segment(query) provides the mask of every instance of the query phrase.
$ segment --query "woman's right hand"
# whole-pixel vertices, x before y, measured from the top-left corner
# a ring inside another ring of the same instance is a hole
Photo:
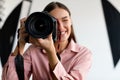
[[[25,24],[26,18],[22,18],[20,21],[20,27],[18,31],[19,39],[18,37],[19,41],[20,44],[25,44],[26,43],[25,39],[28,35],[28,34],[25,29]]]
[[[26,18],[22,18],[20,21],[20,28],[18,30],[18,38],[19,46],[17,45],[15,50],[13,54],[13,55],[17,55],[18,53],[18,49],[19,51],[19,52],[22,56],[24,52],[23,53],[26,42],[25,38],[29,35],[28,34],[25,29],[25,24]]]

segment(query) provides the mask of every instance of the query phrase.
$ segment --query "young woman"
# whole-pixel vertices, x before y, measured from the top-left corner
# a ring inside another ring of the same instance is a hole
[[[16,47],[15,51],[11,54],[6,64],[3,69],[3,71],[2,80],[18,80],[18,78],[15,67],[15,61],[14,61],[18,51],[19,50],[24,59],[24,78],[25,80],[29,80],[31,74],[33,75],[32,80],[84,80],[86,76],[86,75],[89,70],[91,66],[91,54],[90,50],[83,46],[77,44],[75,39],[75,35],[74,35],[71,17],[71,14],[68,8],[63,4],[59,2],[52,2],[48,4],[43,11],[47,11],[50,15],[57,19],[57,28],[58,26],[57,32],[57,36],[59,36],[60,37],[56,40],[58,41],[53,42],[52,35],[51,33],[47,38],[44,39],[40,38],[34,38],[31,36],[30,35],[29,42],[33,44],[24,52],[24,47],[26,43],[25,38],[25,37],[29,35],[25,32],[25,27],[24,23],[26,20],[26,18],[21,19],[21,25],[19,33],[20,34],[19,43],[19,47],[20,48]],[[57,53],[59,54],[60,59],[58,58]]]

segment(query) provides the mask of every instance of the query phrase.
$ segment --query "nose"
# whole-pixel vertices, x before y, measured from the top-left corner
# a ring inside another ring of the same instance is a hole
[[[57,21],[58,27],[58,31],[62,31],[64,28],[62,21],[58,20]]]

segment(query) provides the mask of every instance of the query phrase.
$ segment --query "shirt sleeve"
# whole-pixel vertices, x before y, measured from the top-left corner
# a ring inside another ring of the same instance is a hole
[[[3,68],[2,73],[2,80],[18,80],[17,72],[16,71],[15,66],[15,62],[14,61],[16,56],[14,56],[10,55],[7,62]],[[26,54],[22,57],[24,57],[24,74],[25,80],[29,80],[31,73],[31,64],[30,55],[28,54]]]
[[[4,66],[2,72],[2,80],[18,80],[17,74],[16,73],[15,66],[14,62],[15,56],[12,56],[10,55],[7,62]]]
[[[72,65],[72,66],[69,72],[66,72],[65,68],[64,67],[60,61],[58,63],[53,71],[54,75],[56,76],[58,80],[85,80],[86,75],[89,70],[91,66],[91,52],[88,51],[86,52],[81,56],[83,57],[80,57],[76,58],[74,63],[70,65]]]

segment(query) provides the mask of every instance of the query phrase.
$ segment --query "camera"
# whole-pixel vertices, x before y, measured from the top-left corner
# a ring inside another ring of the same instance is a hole
[[[57,39],[57,20],[47,12],[43,11],[45,12],[35,12],[29,15],[25,23],[25,28],[27,33],[33,37],[36,38],[43,38],[44,39],[48,37],[48,35],[52,33],[53,42],[54,41],[58,40]],[[29,42],[29,37],[26,37],[25,41],[26,39],[26,42]]]

